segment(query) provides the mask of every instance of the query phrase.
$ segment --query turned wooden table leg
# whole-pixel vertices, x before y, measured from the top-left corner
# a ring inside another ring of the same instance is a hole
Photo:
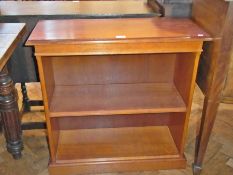
[[[21,152],[23,148],[22,137],[21,124],[20,120],[19,111],[17,100],[18,100],[17,91],[14,86],[14,84],[12,80],[5,69],[0,73],[0,110],[3,128],[6,141],[7,145],[7,149],[9,153],[11,153],[14,158],[17,159],[21,158]]]
[[[27,112],[31,111],[30,103],[27,92],[26,85],[23,81],[21,84],[21,88],[23,97],[23,102],[22,100],[23,106],[23,112]]]

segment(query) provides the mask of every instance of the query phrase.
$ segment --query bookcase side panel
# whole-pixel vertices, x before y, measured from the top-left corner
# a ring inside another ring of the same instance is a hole
[[[186,113],[183,113],[183,116],[180,116],[184,118],[184,125],[178,129],[183,128],[183,132],[180,136],[181,131],[177,131],[177,126],[173,125],[170,125],[169,127],[174,138],[175,142],[180,150],[181,154],[182,153],[184,152],[184,148],[185,140],[187,134],[188,124],[189,119],[191,110],[192,100],[195,86],[195,82],[196,78],[198,65],[200,56],[200,52],[196,52],[198,53],[187,53],[177,54],[176,64],[174,80],[175,85],[178,91],[182,97],[186,105],[187,109]]]
[[[56,132],[52,131],[52,125],[49,116],[49,105],[51,97],[52,97],[55,86],[54,87],[53,70],[51,64],[51,60],[47,59],[42,58],[44,57],[37,56],[37,61],[39,72],[39,74],[41,86],[43,98],[45,111],[45,115],[47,127],[49,143],[50,153],[52,163],[53,161],[54,163],[55,159],[57,144],[57,140],[59,139],[54,139],[54,137],[57,138],[59,137],[59,133],[58,131]]]

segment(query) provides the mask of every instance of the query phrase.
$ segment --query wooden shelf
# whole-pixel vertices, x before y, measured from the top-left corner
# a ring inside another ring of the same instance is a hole
[[[159,158],[174,158],[179,157],[179,154],[169,130],[168,126],[152,126],[148,127],[137,127],[115,128],[84,129],[76,130],[61,130],[60,133],[58,146],[56,159],[56,163],[86,162],[90,162],[122,160],[152,159]]]
[[[68,86],[56,86],[52,97],[50,109],[50,117],[73,116],[105,115],[124,114],[154,113],[177,112],[186,112],[186,106],[178,92],[173,84],[163,83],[148,83],[146,84],[119,84],[97,85],[90,85]]]
[[[200,53],[203,46],[203,41],[212,40],[207,33],[189,19],[152,18],[118,19],[93,19],[55,20],[41,21],[37,24],[26,43],[35,47],[35,53],[37,60],[45,105],[51,160],[49,167],[50,175],[59,175],[97,173],[105,173],[135,171],[148,171],[160,169],[185,168],[186,161],[183,155],[185,137],[187,133],[188,122]]]

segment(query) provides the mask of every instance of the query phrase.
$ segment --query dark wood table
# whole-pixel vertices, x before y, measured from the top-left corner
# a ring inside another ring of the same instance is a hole
[[[207,147],[208,143],[217,113],[218,107],[222,97],[222,92],[230,61],[231,50],[233,42],[233,0],[193,0],[193,13],[192,15],[194,20],[214,37],[216,39],[212,42],[204,44],[204,51],[200,60],[199,68],[198,72],[197,81],[198,84],[205,96],[201,122],[200,131],[197,137],[196,150],[194,165],[194,174],[199,175],[201,172],[204,157]]]
[[[88,17],[95,18],[102,17],[100,18],[107,17],[134,17],[139,16],[141,17],[156,16],[160,14],[155,12],[161,8],[157,7],[160,5],[156,1],[150,0],[146,2],[142,0],[140,1],[131,0],[119,1],[112,0],[106,1],[96,1],[55,1],[57,2],[51,1],[32,1],[20,2],[14,1],[8,2],[4,1],[0,2],[0,14],[6,16],[34,16],[39,15],[37,16],[48,15],[75,15],[79,17],[83,17],[87,18]]]
[[[11,78],[8,74],[6,64],[17,45],[25,32],[25,23],[0,23],[0,110],[1,118],[7,145],[6,144],[8,152],[12,154],[15,159],[21,158],[21,152],[23,148],[22,138],[21,137],[22,135],[20,118],[18,104],[18,98],[17,91]]]

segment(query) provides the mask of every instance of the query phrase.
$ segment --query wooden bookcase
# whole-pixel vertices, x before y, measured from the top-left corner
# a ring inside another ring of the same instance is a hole
[[[51,158],[49,166],[50,174],[58,175],[128,171],[180,168],[184,168],[186,164],[184,154],[184,147],[199,57],[202,50],[203,40],[210,40],[210,36],[189,19],[149,18],[138,18],[134,19],[103,19],[57,20],[39,21],[29,38],[26,45],[34,45],[39,69],[45,107]]]

